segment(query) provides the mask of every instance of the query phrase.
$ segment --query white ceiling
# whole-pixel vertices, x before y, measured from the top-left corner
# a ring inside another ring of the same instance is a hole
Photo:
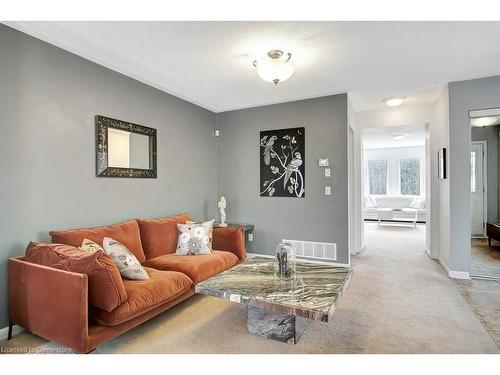
[[[403,95],[410,104],[435,102],[443,83],[500,74],[500,23],[496,22],[6,22],[8,25],[160,89],[217,112],[345,92],[349,92],[351,103],[355,111],[371,110],[383,106],[382,101],[385,97]],[[291,52],[297,71],[290,79],[276,87],[257,78],[252,64],[253,60],[276,48]]]
[[[365,129],[363,133],[363,149],[375,149],[382,148],[401,147],[424,146],[426,134],[425,125],[420,125],[416,126],[401,126],[381,128],[373,128]],[[393,135],[404,135],[404,139],[397,140],[393,139]]]

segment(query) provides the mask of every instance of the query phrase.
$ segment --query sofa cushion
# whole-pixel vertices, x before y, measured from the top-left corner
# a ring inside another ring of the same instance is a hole
[[[244,231],[242,227],[215,227],[213,233],[213,241],[212,248],[215,249],[227,251],[232,253],[236,255],[240,260],[244,260],[246,256],[245,235]]]
[[[127,300],[111,312],[108,312],[94,307],[92,313],[92,318],[97,325],[114,326],[127,321],[170,301],[189,290],[192,284],[192,280],[183,273],[170,271],[161,271],[150,268],[145,268],[150,277],[150,280],[123,280],[124,285],[128,296]]]
[[[154,258],[145,262],[144,265],[160,270],[178,271],[187,275],[195,283],[197,283],[226,270],[238,263],[238,257],[229,252],[213,250],[211,254],[207,255],[196,255],[198,256],[182,255],[168,254]]]
[[[154,219],[139,219],[138,222],[143,247],[146,259],[151,259],[163,255],[176,252],[178,234],[177,225],[186,223],[189,219],[189,215],[185,213],[179,215]]]
[[[61,244],[49,244],[30,242],[26,250],[26,261],[72,272],[87,274],[89,286],[89,303],[106,311],[111,311],[124,302],[127,298],[127,294],[120,274],[112,259],[101,250],[93,251],[86,251],[69,245]]]
[[[84,239],[89,239],[102,246],[103,238],[106,237],[110,237],[126,246],[136,257],[141,263],[146,259],[142,246],[139,228],[138,224],[136,220],[132,220],[123,223],[100,227],[76,229],[61,231],[53,231],[49,232],[52,238],[52,242],[66,244],[77,247],[81,245]]]

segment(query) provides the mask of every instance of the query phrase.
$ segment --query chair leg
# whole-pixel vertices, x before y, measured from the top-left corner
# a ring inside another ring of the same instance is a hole
[[[12,336],[13,325],[15,325],[11,322],[9,322],[8,336],[7,340],[11,340]]]

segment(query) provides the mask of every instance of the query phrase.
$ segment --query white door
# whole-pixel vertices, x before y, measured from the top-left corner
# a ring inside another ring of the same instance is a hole
[[[485,192],[483,170],[484,160],[484,147],[483,143],[477,143],[473,142],[471,145],[470,157],[471,165],[471,180],[470,184],[471,192],[471,235],[476,236],[484,236],[484,194]]]

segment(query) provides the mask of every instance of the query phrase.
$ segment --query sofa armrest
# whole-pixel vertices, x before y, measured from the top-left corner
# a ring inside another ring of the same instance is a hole
[[[230,252],[236,255],[240,260],[244,260],[246,256],[245,237],[244,231],[242,227],[215,227],[213,230],[213,242],[212,246],[214,250],[221,250]]]
[[[86,274],[74,273],[24,261],[20,258],[8,258],[8,269],[9,319],[11,323],[17,324],[42,337],[70,348],[78,352],[87,352],[91,349],[86,347],[88,340],[88,278]]]

